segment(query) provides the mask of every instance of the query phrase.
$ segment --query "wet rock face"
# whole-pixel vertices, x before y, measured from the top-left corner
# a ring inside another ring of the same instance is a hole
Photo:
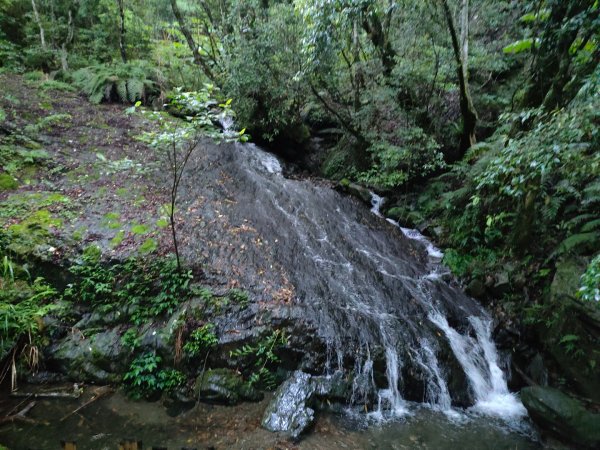
[[[521,390],[521,399],[533,421],[544,431],[557,436],[571,443],[588,448],[600,448],[600,414],[595,414],[587,411],[581,403],[556,389],[545,387],[531,387]]]
[[[197,378],[194,387],[194,393],[196,398],[204,402],[231,405],[235,405],[243,401],[261,401],[264,395],[245,382],[240,374],[230,369],[215,369],[206,371]]]
[[[362,361],[381,370],[365,378],[376,381],[366,388],[373,391],[385,383],[388,361],[380,364],[371,355],[376,348],[394,355],[392,372],[409,365],[416,359],[422,360],[402,373],[406,378],[398,383],[403,395],[422,400],[432,382],[440,393],[447,383],[455,405],[469,406],[473,404],[462,369],[453,357],[446,355],[446,339],[429,317],[434,310],[447,317],[452,327],[463,333],[471,327],[467,318],[487,316],[480,305],[449,284],[441,274],[432,273],[430,254],[424,245],[368,210],[372,199],[369,191],[346,183],[342,188],[349,196],[312,181],[285,178],[279,160],[250,144],[215,146],[207,142],[190,160],[180,191],[181,210],[183,214],[182,239],[190,243],[181,249],[187,261],[203,261],[208,281],[214,284],[243,286],[251,295],[254,303],[248,308],[254,314],[231,324],[216,324],[221,334],[237,341],[248,339],[255,327],[284,320],[296,321],[305,332],[294,332],[292,336],[316,336],[314,343],[295,340],[292,345],[300,350],[294,357],[283,361],[287,370],[301,369],[312,374],[324,374],[330,356],[350,373],[360,370],[355,362]],[[227,366],[224,359],[212,365]],[[432,370],[419,371],[422,363]],[[430,353],[421,352],[425,345]],[[434,404],[439,400],[430,396]]]

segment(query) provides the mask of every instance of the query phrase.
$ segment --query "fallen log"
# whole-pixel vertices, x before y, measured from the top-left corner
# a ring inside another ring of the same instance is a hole
[[[20,398],[25,398],[23,397],[30,398],[38,399],[47,398],[65,398],[76,399],[80,397],[81,393],[82,392],[76,391],[70,393],[66,392],[42,392],[38,393],[18,392],[14,392],[10,394],[11,397]]]

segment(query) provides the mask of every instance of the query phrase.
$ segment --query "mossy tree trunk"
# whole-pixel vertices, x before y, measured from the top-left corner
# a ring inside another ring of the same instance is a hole
[[[478,119],[477,115],[470,92],[468,80],[469,14],[469,0],[462,0],[461,5],[460,18],[461,20],[460,41],[454,19],[447,0],[442,0],[442,5],[451,38],[458,76],[460,96],[460,107],[462,119],[462,129],[460,142],[458,152],[449,159],[456,160],[461,159],[469,148],[476,143],[476,136],[475,132]]]
[[[40,38],[40,42],[41,48],[45,50],[46,48],[45,33],[39,14],[35,0],[31,0],[34,17],[36,24],[38,25]]]
[[[373,45],[378,53],[383,69],[384,75],[389,78],[395,65],[396,52],[389,39],[388,32],[394,9],[388,7],[388,12],[382,20],[378,14],[374,12],[370,12],[365,9],[363,12],[363,27]]]
[[[533,46],[533,60],[530,82],[524,98],[524,107],[535,107],[542,106],[548,110],[563,106],[570,100],[568,93],[577,91],[564,89],[573,77],[573,66],[572,62],[577,53],[582,50],[594,35],[600,9],[593,6],[594,2],[589,0],[550,0],[546,6],[550,9],[550,15],[544,23],[538,46]],[[600,57],[600,53],[597,47],[586,67],[579,67],[580,79],[598,64]]]

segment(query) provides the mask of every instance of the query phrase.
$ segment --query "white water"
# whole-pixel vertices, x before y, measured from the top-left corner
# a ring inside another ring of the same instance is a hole
[[[475,398],[475,404],[469,410],[509,420],[526,416],[526,410],[518,398],[509,392],[504,375],[498,364],[498,355],[491,337],[491,320],[470,316],[469,322],[476,337],[470,336],[468,331],[462,334],[450,326],[445,316],[434,309],[428,317],[445,335],[455,356],[464,370]],[[426,394],[426,401],[435,408],[452,412],[451,400],[446,381],[438,363],[436,355],[429,342],[423,338],[418,349],[414,349],[416,359],[427,375],[428,379]],[[401,227],[399,223],[388,218],[387,221],[398,227],[407,238],[420,242],[426,250],[431,264],[431,272],[423,279],[438,279],[444,272],[441,263],[444,254],[418,231]],[[398,370],[389,366],[398,362],[389,356],[390,348],[386,348],[388,382],[396,387],[398,382]],[[372,193],[372,205],[371,212],[383,218],[380,209],[386,199]],[[395,395],[401,396],[396,388],[393,392],[384,391],[382,396],[396,399]],[[393,400],[403,404],[401,400]]]
[[[427,339],[422,339],[420,343],[420,348],[416,356],[417,361],[428,375],[428,381],[425,399],[430,406],[443,411],[451,410],[451,398],[446,381],[440,368],[438,360],[434,351]]]
[[[454,353],[464,370],[476,400],[473,411],[508,419],[526,415],[526,410],[517,397],[509,392],[504,375],[498,364],[498,356],[490,335],[490,320],[484,322],[481,318],[473,317],[469,319],[475,332],[475,338],[465,334],[461,334],[450,326],[445,317],[436,311],[431,313],[429,317],[430,321],[440,328],[447,338]]]

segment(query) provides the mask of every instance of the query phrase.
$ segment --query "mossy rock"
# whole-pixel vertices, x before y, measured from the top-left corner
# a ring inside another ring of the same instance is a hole
[[[119,382],[123,373],[127,368],[127,364],[130,357],[129,349],[121,345],[121,336],[117,329],[113,329],[84,337],[82,333],[71,334],[48,348],[46,356],[49,366],[75,380],[102,383],[112,383]]]
[[[2,191],[13,190],[17,188],[18,188],[19,184],[15,178],[10,175],[6,173],[2,173],[1,175],[0,173],[0,192]]]
[[[213,369],[206,371],[197,378],[194,387],[194,393],[196,397],[205,402],[229,405],[235,405],[244,401],[259,401],[263,399],[263,394],[255,389],[243,380],[242,376],[235,371],[228,369]]]
[[[579,448],[583,447],[590,448],[600,448],[600,414],[595,414],[586,410],[581,402],[556,389],[537,386],[525,388],[521,392],[521,399],[531,418],[542,430],[560,437],[570,443],[576,444]]]
[[[584,273],[587,266],[587,261],[583,258],[577,258],[574,257],[562,259],[556,263],[556,271],[550,289],[550,300],[553,302],[560,302],[566,297],[574,297],[579,288],[581,275]]]

